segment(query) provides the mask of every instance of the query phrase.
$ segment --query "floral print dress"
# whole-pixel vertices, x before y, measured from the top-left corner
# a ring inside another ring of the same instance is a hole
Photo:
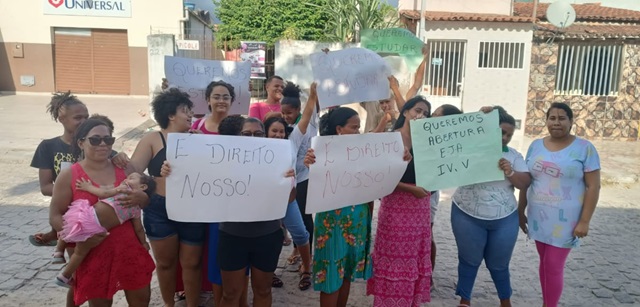
[[[316,214],[315,218],[313,267],[314,277],[314,290],[326,293],[333,293],[341,288],[345,275],[353,282],[356,278],[369,279],[372,274],[372,264],[370,255],[371,217],[368,205],[362,204]]]

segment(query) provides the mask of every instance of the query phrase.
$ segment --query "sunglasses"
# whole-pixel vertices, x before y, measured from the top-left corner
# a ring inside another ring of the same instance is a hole
[[[265,135],[266,134],[262,131],[257,131],[253,132],[249,131],[242,131],[241,134],[242,136],[246,136],[251,137],[251,136],[256,137],[264,137]]]
[[[107,136],[103,137],[94,136],[87,138],[82,138],[81,141],[88,139],[91,146],[99,146],[104,141],[105,145],[109,146],[113,145],[115,141],[115,137]]]

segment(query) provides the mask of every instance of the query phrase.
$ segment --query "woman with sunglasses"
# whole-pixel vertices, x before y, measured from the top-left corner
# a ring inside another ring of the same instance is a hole
[[[587,236],[591,219],[598,201],[600,188],[600,160],[597,150],[591,142],[571,134],[574,116],[572,109],[564,103],[552,103],[546,114],[546,123],[549,136],[536,140],[530,145],[525,160],[532,178],[531,185],[528,190],[520,190],[519,209],[520,228],[535,242],[539,257],[539,275],[543,299],[543,307],[557,307],[562,294],[564,278],[563,274],[566,260],[572,248],[577,246],[581,238]]]
[[[174,296],[176,288],[177,272],[177,262],[181,263],[187,307],[195,307],[199,304],[201,285],[201,259],[205,235],[206,225],[202,223],[189,223],[172,221],[168,217],[166,209],[166,188],[165,179],[161,174],[161,168],[166,158],[166,138],[169,133],[185,133],[190,131],[191,125],[193,103],[189,100],[189,95],[174,88],[158,95],[152,102],[153,115],[161,130],[150,132],[143,137],[138,144],[131,158],[130,167],[138,172],[142,172],[147,168],[149,175],[154,176],[157,183],[156,193],[152,197],[149,206],[143,210],[143,224],[150,242],[157,265],[157,274],[160,286],[160,290],[165,306],[174,306]]]
[[[129,306],[148,306],[150,297],[150,283],[154,266],[153,260],[139,240],[131,223],[123,223],[109,230],[108,234],[95,235],[83,242],[67,245],[67,250],[72,256],[74,248],[81,254],[88,255],[75,271],[73,286],[74,302],[77,307],[88,301],[91,306],[110,306],[113,295],[120,290],[124,290]],[[89,119],[79,126],[74,137],[73,145],[75,158],[84,157],[81,161],[60,172],[54,186],[50,209],[50,223],[57,232],[63,230],[63,216],[72,202],[81,199],[87,200],[92,204],[98,203],[98,197],[86,191],[82,191],[75,186],[78,180],[91,181],[96,187],[117,187],[131,172],[115,167],[109,158],[111,153],[111,146],[115,140],[112,136],[109,128],[103,120]],[[133,200],[121,200],[119,204],[125,207],[137,206],[141,207],[147,204],[148,198],[144,191],[139,190],[132,193],[141,196]]]

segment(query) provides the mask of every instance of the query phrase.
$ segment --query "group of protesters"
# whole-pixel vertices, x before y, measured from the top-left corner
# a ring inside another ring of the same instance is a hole
[[[272,287],[282,287],[284,282],[274,275],[283,246],[294,242],[295,249],[286,262],[299,266],[299,291],[320,291],[320,306],[347,306],[351,284],[356,279],[367,280],[366,294],[373,296],[374,306],[418,306],[431,301],[432,273],[436,263],[436,247],[432,229],[441,193],[417,185],[410,122],[424,118],[454,116],[463,112],[453,105],[443,105],[434,110],[425,97],[418,96],[426,61],[422,61],[409,92],[402,94],[397,79],[390,75],[390,96],[379,101],[362,103],[367,111],[367,127],[361,127],[361,114],[351,108],[340,106],[320,111],[316,83],[310,87],[307,101],[301,101],[301,89],[296,85],[275,75],[266,80],[267,100],[251,104],[248,116],[228,114],[237,94],[232,84],[213,80],[204,91],[210,114],[196,120],[189,95],[175,88],[163,88],[152,100],[153,116],[160,129],[143,135],[131,157],[113,151],[113,123],[104,115],[90,115],[85,104],[69,93],[55,94],[47,108],[53,119],[63,125],[64,134],[41,142],[30,166],[39,169],[41,194],[51,196],[50,214],[51,232],[29,236],[32,245],[55,246],[52,263],[68,263],[53,282],[68,288],[67,307],[89,302],[90,306],[111,306],[113,294],[123,289],[129,306],[149,306],[151,276],[155,269],[164,306],[174,306],[177,295],[186,300],[186,306],[197,306],[202,292],[212,290],[215,306],[249,306],[248,287],[252,286],[252,306],[272,306]],[[552,103],[545,116],[549,135],[534,141],[524,156],[508,145],[516,128],[516,119],[500,106],[482,107],[481,113],[497,112],[502,136],[502,156],[495,158],[495,167],[504,173],[504,179],[458,187],[451,198],[451,224],[458,251],[458,280],[455,294],[460,297],[459,306],[470,306],[473,286],[480,264],[484,260],[497,290],[500,306],[511,306],[510,262],[520,227],[535,242],[538,249],[543,306],[556,307],[562,294],[564,264],[569,253],[589,231],[589,224],[598,200],[600,183],[598,152],[591,143],[572,134],[573,112],[565,103]],[[169,133],[183,133],[288,139],[292,144],[295,167],[281,176],[295,178],[295,186],[291,189],[285,216],[277,221],[194,223],[172,221],[167,214],[166,180],[171,174],[171,166],[167,161],[167,139]],[[392,193],[382,198],[378,210],[374,211],[374,200],[312,215],[306,213],[308,189],[320,188],[309,184],[309,166],[316,162],[311,143],[312,137],[350,135],[364,133],[400,132],[408,165]],[[378,222],[374,232],[372,221],[376,212]],[[515,187],[521,192],[516,200]]]

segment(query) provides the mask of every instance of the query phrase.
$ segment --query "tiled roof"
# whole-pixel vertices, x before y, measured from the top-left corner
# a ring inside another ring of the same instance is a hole
[[[599,23],[576,23],[567,28],[558,30],[556,27],[547,23],[539,23],[535,32],[535,36],[540,37],[547,37],[554,36],[555,31],[558,31],[556,35],[565,38],[575,38],[579,39],[584,38],[598,38],[621,39],[640,38],[640,25],[636,24],[621,24]]]
[[[572,5],[576,12],[576,21],[596,21],[639,22],[640,20],[640,11],[638,11],[601,6],[600,3],[591,3],[587,4],[572,4]],[[533,3],[514,3],[514,16],[527,17],[531,17],[533,13]],[[539,3],[537,9],[537,18],[542,21],[546,21],[546,11],[549,5],[548,3]]]
[[[523,16],[514,16],[494,14],[463,13],[451,12],[447,12],[425,11],[425,21],[460,21],[483,22],[510,22],[523,23],[532,22],[532,18]],[[420,19],[420,11],[414,10],[400,10],[400,15],[408,19],[415,20]]]

